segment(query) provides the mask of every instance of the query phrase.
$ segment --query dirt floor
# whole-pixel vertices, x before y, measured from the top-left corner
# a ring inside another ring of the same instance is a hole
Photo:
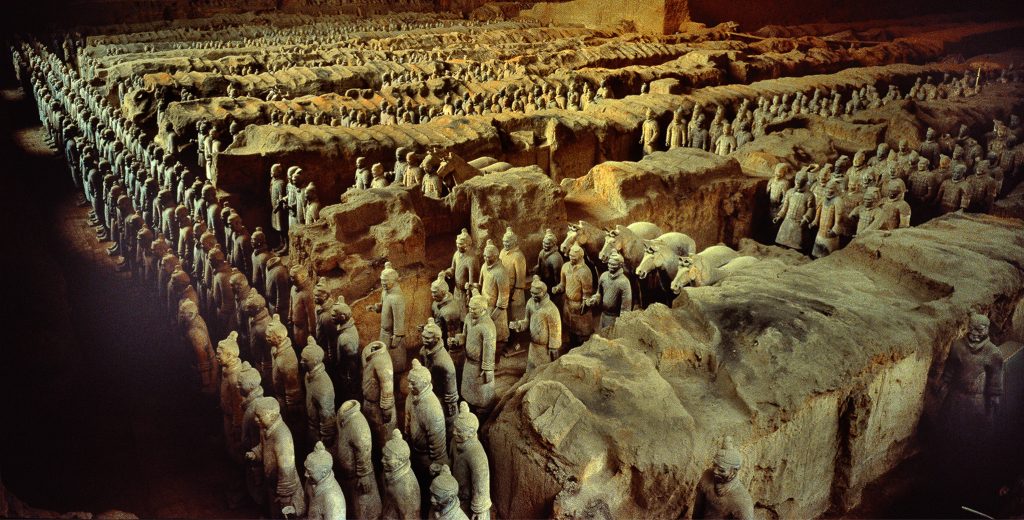
[[[7,490],[33,506],[57,511],[122,509],[146,517],[259,517],[256,508],[229,509],[227,499],[233,485],[241,486],[240,469],[229,461],[220,438],[221,417],[215,403],[201,396],[189,375],[189,354],[177,344],[149,294],[113,269],[114,265],[87,222],[87,207],[80,206],[61,158],[45,143],[34,108],[9,77],[5,75],[0,100],[0,154],[4,158],[5,200],[1,205],[6,251],[2,256],[7,332],[3,347],[2,386],[4,420],[1,467]]]

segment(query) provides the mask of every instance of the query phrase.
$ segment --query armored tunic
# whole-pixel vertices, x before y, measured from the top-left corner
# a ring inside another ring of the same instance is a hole
[[[372,453],[372,438],[369,424],[357,406],[338,415],[338,434],[335,452],[335,458],[341,484],[347,496],[347,503],[350,507],[353,518],[379,518],[381,511],[381,501],[376,481],[373,474]]]
[[[485,315],[476,320],[471,316],[467,317],[464,327],[464,336],[466,359],[463,367],[461,393],[463,399],[472,406],[479,409],[489,409],[492,405],[495,398],[494,387],[494,381],[485,382],[482,373],[490,370],[493,374],[496,345],[496,333],[494,323],[489,316]]]
[[[447,431],[443,409],[439,399],[430,388],[426,391],[418,395],[410,394],[406,401],[405,417],[407,424],[408,440],[413,459],[419,468],[428,471],[432,463],[441,464],[448,464],[448,457],[446,443],[446,435]]]
[[[526,374],[530,374],[537,368],[551,362],[558,357],[562,339],[562,322],[557,308],[550,298],[545,297],[540,304],[532,299],[527,303],[525,319],[528,323],[530,335],[530,343],[527,360]]]
[[[425,346],[421,349],[420,354],[423,364],[431,373],[432,388],[442,404],[446,423],[450,429],[451,424],[458,412],[458,401],[459,397],[456,368],[451,356],[440,340],[431,349]]]
[[[289,339],[285,339],[282,345],[278,346],[273,356],[272,381],[275,396],[279,402],[283,414],[291,427],[296,426],[296,422],[301,416],[304,406],[303,389],[299,378],[298,363],[295,351]]]
[[[322,441],[326,447],[334,444],[336,434],[335,403],[335,392],[333,384],[325,369],[324,365],[320,364],[306,374],[305,379],[306,412],[308,423],[309,436],[314,446],[316,441]]]
[[[341,486],[332,474],[319,483],[310,483],[307,499],[307,506],[306,519],[311,520],[346,520],[346,503]]]
[[[629,281],[621,272],[614,275],[606,271],[600,276],[598,286],[599,302],[602,313],[600,323],[602,329],[614,324],[616,318],[624,311],[632,310],[632,295]]]
[[[526,278],[526,259],[518,247],[511,250],[502,249],[499,253],[499,261],[505,268],[510,286],[510,299],[508,303],[509,319],[519,320],[524,317],[525,311],[527,283]]]
[[[363,411],[372,427],[374,444],[382,447],[394,428],[396,421],[394,391],[394,374],[391,359],[383,350],[372,351],[368,347],[364,353],[362,376]]]
[[[381,307],[380,340],[388,346],[394,369],[398,372],[404,372],[406,367],[406,354],[403,342],[406,333],[405,322],[405,307],[406,303],[404,294],[399,286],[395,285],[392,289],[381,289]]]
[[[508,311],[510,284],[508,273],[501,261],[496,261],[490,266],[485,265],[481,272],[481,294],[487,300],[488,309],[491,314],[492,322],[495,328],[496,341],[501,342],[507,341],[509,336],[508,323]]]
[[[295,463],[294,443],[291,432],[279,417],[268,427],[261,430],[260,443],[254,449],[258,459],[262,462],[264,473],[264,478],[269,498],[268,503],[272,504],[272,511],[276,516],[286,506],[293,506],[297,515],[302,516],[305,512],[305,500]]]
[[[474,436],[464,442],[453,441],[451,449],[452,474],[459,483],[459,492],[460,504],[465,512],[487,518],[491,509],[490,488],[490,478],[487,453],[478,437]]]
[[[569,334],[582,338],[590,336],[593,332],[593,320],[591,314],[586,312],[583,303],[593,292],[593,274],[588,266],[581,262],[577,265],[567,262],[561,268],[559,284],[563,287],[564,295],[563,312]]]
[[[777,244],[800,250],[803,246],[803,223],[805,219],[809,221],[813,214],[814,208],[811,203],[812,195],[807,192],[791,188],[785,196],[779,215],[784,218],[777,234],[776,240]]]

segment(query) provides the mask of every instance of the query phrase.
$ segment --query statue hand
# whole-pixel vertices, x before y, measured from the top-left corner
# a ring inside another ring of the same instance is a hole
[[[387,409],[382,409],[383,417],[383,419],[385,423],[390,422],[394,419],[394,410],[393,408],[389,408]]]
[[[489,371],[485,371],[481,372],[481,375],[483,380],[485,384],[493,382],[494,378],[494,376],[493,371],[487,370]]]
[[[250,451],[246,452],[245,457],[247,461],[256,461],[256,453],[253,451]]]
[[[777,223],[781,220],[780,217],[776,216],[777,217],[773,217],[772,221],[774,222],[772,223]]]
[[[365,494],[370,492],[370,478],[360,478],[357,483],[357,488],[360,494]]]
[[[564,288],[562,284],[558,284],[551,289],[552,294],[557,294],[561,293],[564,289]]]

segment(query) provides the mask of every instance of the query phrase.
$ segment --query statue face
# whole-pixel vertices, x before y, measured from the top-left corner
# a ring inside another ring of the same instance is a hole
[[[978,343],[986,339],[989,335],[989,327],[981,322],[972,322],[969,327],[968,332],[968,340],[973,343]]]
[[[473,319],[479,319],[483,317],[486,313],[486,307],[482,305],[471,304],[469,308],[469,313]]]
[[[393,277],[382,274],[380,278],[381,283],[382,287],[389,290],[393,288],[396,282]]]
[[[484,257],[486,264],[491,265],[496,261],[498,257],[497,253],[493,252],[485,252]]]
[[[538,303],[542,302],[546,294],[545,290],[538,286],[531,286],[530,293],[533,300]]]
[[[421,333],[421,341],[424,346],[431,347],[436,344],[438,339],[436,335],[433,330],[426,328],[425,327]]]
[[[429,383],[427,381],[423,380],[414,379],[410,378],[409,383],[410,388],[413,394],[419,396],[426,389]]]
[[[512,249],[516,244],[516,240],[512,235],[508,235],[502,238],[503,249]]]
[[[622,264],[617,262],[613,262],[608,264],[608,272],[614,275],[619,274],[622,270]]]
[[[231,363],[235,357],[225,349],[217,349],[217,358],[220,365],[227,365]]]
[[[260,413],[255,413],[258,422],[262,428],[268,428],[274,421],[278,417],[278,413],[271,411],[265,410]]]
[[[546,236],[542,242],[542,246],[543,250],[547,252],[552,250],[554,248],[556,240]]]
[[[713,467],[713,476],[716,484],[725,484],[734,480],[738,472],[738,468],[731,466],[725,466],[718,463],[715,463]]]
[[[452,435],[454,441],[459,442],[464,442],[468,440],[473,436],[474,432],[466,428],[454,428]]]

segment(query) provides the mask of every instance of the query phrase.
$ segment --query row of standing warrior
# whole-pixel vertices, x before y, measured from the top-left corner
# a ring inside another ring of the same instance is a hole
[[[43,122],[55,144],[65,150],[74,181],[83,188],[99,236],[114,242],[108,252],[123,258],[123,268],[154,289],[196,356],[196,368],[205,392],[219,394],[229,454],[247,466],[246,481],[253,500],[268,507],[272,515],[323,517],[365,516],[416,517],[429,508],[438,518],[487,517],[490,510],[488,457],[477,435],[480,417],[486,418],[495,402],[494,373],[497,351],[516,352],[526,342],[528,374],[563,354],[563,322],[570,347],[580,344],[596,329],[590,309],[600,310],[599,328],[611,325],[622,311],[631,309],[633,286],[627,276],[622,237],[655,238],[650,244],[639,239],[645,257],[658,244],[693,262],[694,243],[682,233],[662,233],[644,222],[608,231],[600,251],[586,249],[586,223],[573,224],[561,248],[551,230],[546,231],[532,282],[527,279],[526,261],[510,228],[502,238],[501,250],[488,240],[479,265],[466,230],[457,237],[452,263],[431,285],[433,315],[420,329],[421,347],[415,359],[407,360],[405,303],[397,271],[386,263],[381,275],[381,302],[370,309],[381,314],[380,338],[363,346],[345,298],[333,297],[322,279],[314,285],[302,266],[285,266],[260,228],[250,235],[236,212],[221,205],[211,184],[185,182],[181,165],[157,160],[156,147],[145,147],[128,123],[116,117],[96,92],[45,50],[26,44],[15,54],[22,73],[28,70]],[[847,171],[841,157],[828,180],[829,165],[802,168],[792,189],[785,190],[777,215],[789,217],[796,193],[805,193],[810,175],[827,179],[825,202],[816,205],[819,214],[846,174],[845,188],[861,185],[864,201],[879,182],[868,168],[881,168],[893,183],[904,146],[895,155],[879,153],[865,168],[860,153]],[[951,151],[954,159],[974,161],[975,175],[988,174],[994,162],[975,153],[977,143],[962,131]],[[1019,126],[1012,120],[1009,126],[998,124],[988,144],[989,154],[1009,153]],[[396,389],[402,374],[407,374],[409,392],[402,415],[396,409]],[[294,218],[299,187],[284,186],[283,207]],[[788,172],[781,168],[767,190],[773,198]],[[304,487],[296,463],[296,453],[306,452]],[[595,257],[608,266],[594,287]],[[918,156],[932,152],[927,138]],[[946,193],[943,179],[937,193]]]

